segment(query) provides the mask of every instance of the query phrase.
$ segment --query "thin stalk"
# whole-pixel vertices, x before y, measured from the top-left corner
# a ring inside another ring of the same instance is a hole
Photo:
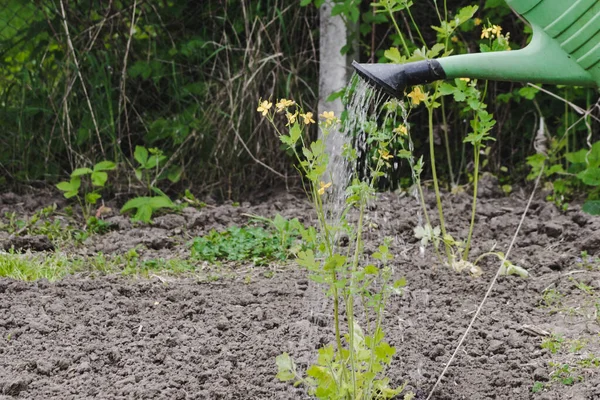
[[[352,290],[354,286],[354,277],[357,270],[361,252],[360,252],[362,237],[362,231],[364,220],[365,203],[366,203],[365,199],[361,199],[361,202],[359,216],[357,231],[356,244],[351,270],[350,283],[349,285],[350,291],[347,295],[347,304],[346,311],[348,323],[349,337],[349,349],[351,368],[353,389],[353,393],[357,394],[356,369],[356,363],[354,351],[354,318],[353,295]]]
[[[393,14],[389,8],[388,7],[388,12],[391,19],[400,38],[407,57],[411,55],[410,54],[408,47],[406,43],[403,35],[393,16]]]
[[[445,109],[445,104],[444,97],[441,98],[442,122],[442,129],[444,133],[444,137],[445,143],[448,166],[448,170],[450,175],[450,180],[452,186],[458,183],[454,181],[454,176],[452,166],[452,160],[451,156],[450,145],[448,135],[448,130],[447,119]]]
[[[435,161],[434,139],[433,130],[433,100],[431,105],[430,103],[427,108],[428,110],[429,137],[430,151],[430,159],[432,171],[432,175],[434,183],[434,187],[436,196],[436,200],[439,216],[440,221],[440,225],[443,237],[447,236],[446,235],[446,231],[444,218],[438,181],[437,176]],[[451,255],[449,245],[444,241],[445,248],[449,263],[451,260]]]
[[[474,145],[474,175],[473,196],[472,205],[471,218],[468,237],[465,249],[463,255],[463,259],[467,260],[469,254],[475,218],[477,201],[478,181],[480,154],[481,145],[478,143]]]
[[[413,17],[412,13],[410,11],[410,7],[407,7],[406,10],[409,15],[409,19],[410,18],[414,28],[417,32],[422,43],[422,45],[426,46],[426,48],[428,48],[425,40],[421,33],[421,32]]]

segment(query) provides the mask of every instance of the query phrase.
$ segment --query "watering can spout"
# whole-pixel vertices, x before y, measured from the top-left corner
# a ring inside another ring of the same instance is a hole
[[[579,0],[575,2],[566,2],[562,0],[506,0],[511,7],[530,21],[533,31],[533,38],[528,46],[520,50],[460,55],[401,64],[364,64],[352,63],[357,73],[371,84],[383,90],[394,97],[402,97],[406,86],[422,84],[442,79],[465,78],[520,82],[528,82],[600,88],[600,4],[599,0]]]
[[[352,64],[358,75],[374,86],[379,88],[394,97],[402,97],[405,87],[427,83],[447,78],[446,75],[438,60],[425,60],[404,64],[360,64],[355,61]]]

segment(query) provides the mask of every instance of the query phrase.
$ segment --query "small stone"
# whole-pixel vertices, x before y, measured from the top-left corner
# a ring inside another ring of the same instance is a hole
[[[222,316],[223,317],[220,317],[216,324],[217,329],[222,330],[227,330],[229,327],[229,321],[226,317]]]
[[[535,381],[539,381],[543,382],[548,381],[549,378],[547,372],[542,368],[536,368],[533,373],[533,377]]]
[[[547,236],[555,238],[559,237],[562,234],[563,230],[562,226],[554,222],[550,221],[549,221],[545,223],[544,223],[542,228],[542,232],[546,234]]]
[[[431,359],[435,359],[436,357],[441,356],[445,354],[445,348],[442,344],[438,344],[430,351],[429,356]]]
[[[489,352],[496,354],[503,353],[504,351],[504,342],[499,340],[492,340],[488,348]]]
[[[78,366],[77,365],[76,371],[79,373],[85,373],[91,371],[91,367],[89,363],[85,361]]]
[[[31,381],[25,378],[21,377],[14,379],[5,383],[2,388],[2,394],[13,396],[19,396],[20,392],[26,390],[30,382]]]
[[[43,360],[38,360],[36,363],[36,370],[39,374],[49,376],[51,375],[53,368],[52,364],[50,362]]]

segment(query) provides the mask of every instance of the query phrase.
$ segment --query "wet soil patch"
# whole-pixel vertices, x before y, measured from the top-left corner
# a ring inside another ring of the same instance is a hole
[[[181,278],[158,273],[148,279],[134,279],[118,275],[80,274],[52,283],[41,281],[26,283],[0,277],[0,398],[48,399],[304,399],[303,390],[276,381],[275,356],[289,351],[301,370],[314,360],[317,348],[333,340],[331,306],[320,287],[307,279],[306,274],[291,262],[287,265],[220,267],[197,263],[197,271]],[[600,369],[580,361],[600,356],[598,313],[600,286],[600,221],[573,209],[560,213],[554,205],[536,200],[509,259],[530,271],[530,278],[501,277],[467,339],[433,399],[600,399]],[[440,267],[430,248],[422,255],[413,233],[420,205],[412,198],[395,194],[381,194],[368,212],[365,253],[374,252],[384,236],[391,236],[396,276],[406,276],[408,285],[403,295],[392,298],[386,312],[386,334],[398,352],[388,373],[395,384],[407,383],[418,399],[424,399],[446,363],[484,295],[499,263],[496,258],[485,258],[481,263],[483,277],[475,278]],[[260,203],[225,204],[197,209],[189,207],[178,214],[158,216],[150,226],[133,225],[127,218],[115,214],[105,217],[112,225],[110,233],[88,237],[81,245],[62,244],[58,251],[89,255],[125,253],[134,247],[148,259],[188,258],[190,240],[211,230],[248,223],[248,213],[272,218],[276,213],[310,222],[314,216],[302,196],[281,192]],[[472,260],[491,249],[506,251],[525,206],[525,194],[517,192],[507,198],[493,191],[481,195]],[[454,237],[466,238],[471,200],[466,194],[446,195],[445,204],[449,230]],[[23,199],[0,194],[0,210],[26,214],[45,204],[27,208]],[[540,345],[549,332],[563,339],[563,347],[554,353]],[[572,384],[561,383],[556,368],[568,364],[576,377]],[[25,235],[3,232],[0,243],[24,239]],[[427,203],[434,210],[434,197],[428,192]],[[571,351],[574,342],[585,344]]]

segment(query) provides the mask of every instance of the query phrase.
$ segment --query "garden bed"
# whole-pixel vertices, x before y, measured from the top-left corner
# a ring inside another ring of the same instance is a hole
[[[316,356],[316,350],[333,339],[331,306],[318,285],[308,280],[306,273],[291,261],[264,266],[220,264],[190,261],[189,243],[194,237],[248,222],[248,215],[298,217],[307,225],[314,216],[303,196],[281,191],[254,198],[251,203],[216,205],[184,209],[181,213],[155,217],[153,224],[134,226],[126,217],[108,214],[105,218],[113,225],[108,233],[93,235],[76,244],[67,240],[60,244],[23,231],[0,232],[0,243],[49,255],[55,250],[82,257],[125,255],[133,250],[146,267],[131,276],[90,267],[51,283],[44,279],[30,283],[0,277],[0,398],[55,399],[101,398],[106,399],[274,399],[307,398],[302,389],[276,380],[275,356],[288,351],[302,371]],[[433,399],[600,399],[600,261],[600,218],[587,216],[573,207],[564,212],[540,199],[534,201],[509,259],[529,271],[529,279],[502,275]],[[417,224],[418,203],[409,196],[381,193],[368,212],[365,252],[373,252],[384,236],[392,236],[395,274],[408,280],[403,296],[392,297],[386,312],[385,333],[397,352],[388,375],[396,386],[406,382],[418,399],[425,399],[467,327],[499,266],[496,257],[482,260],[483,276],[475,278],[440,267],[431,248],[422,256],[412,230]],[[479,204],[472,258],[491,250],[506,251],[526,204],[527,190],[517,191],[506,198],[491,185],[483,185]],[[465,193],[445,196],[446,222],[453,237],[466,238],[471,198]],[[35,201],[26,196],[0,194],[0,214],[15,212],[14,218],[24,218],[48,204],[48,197]],[[187,272],[176,275],[163,269],[179,259]],[[56,212],[48,218],[68,225],[69,217]],[[436,201],[430,192],[425,195],[433,211]],[[57,198],[58,210],[64,209],[64,201]]]

